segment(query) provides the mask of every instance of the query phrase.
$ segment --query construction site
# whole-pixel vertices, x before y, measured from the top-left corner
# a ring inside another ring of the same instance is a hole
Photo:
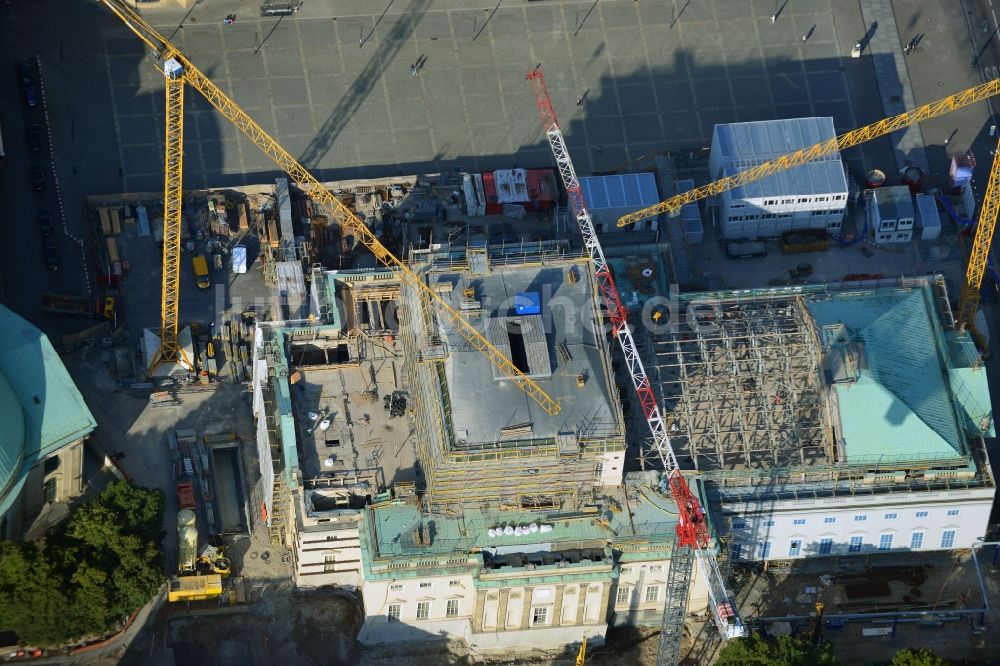
[[[872,194],[818,190],[809,196],[842,198],[822,213],[861,240],[802,225],[799,243],[786,236],[746,239],[736,250],[720,240],[715,199],[702,220],[698,202],[818,158],[845,175],[839,151],[889,132],[880,124],[785,155],[747,157],[744,171],[701,186],[658,159],[660,179],[595,176],[582,187],[539,66],[526,75],[555,167],[452,171],[326,182],[317,179],[163,36],[123,2],[104,2],[159,58],[167,99],[166,192],[95,196],[87,202],[103,299],[77,306],[50,295],[50,305],[108,319],[84,347],[80,375],[102,365],[111,374],[82,381],[91,397],[113,389],[136,415],[106,445],[116,458],[144,456],[136,481],[167,489],[168,602],[147,645],[170,644],[156,659],[195,658],[202,643],[229,661],[415,658],[409,645],[475,660],[708,663],[726,642],[757,633],[828,638],[847,654],[864,638],[904,635],[915,627],[966,627],[974,638],[956,650],[973,659],[990,653],[985,629],[997,585],[997,550],[982,543],[994,530],[995,481],[986,445],[995,435],[985,355],[989,325],[978,311],[997,206],[984,206],[967,259],[917,277],[863,272],[807,281],[814,269],[801,258],[854,271],[856,256],[825,259],[828,248],[869,247]],[[273,183],[183,191],[183,92],[186,86],[196,90],[279,166]],[[769,243],[787,254],[759,271],[731,268],[741,283],[716,285],[704,264],[764,261]],[[788,198],[780,216],[807,225],[816,213]],[[1000,91],[995,83],[938,106],[955,108]],[[769,287],[757,277],[778,264],[795,266]],[[654,218],[648,228],[614,233],[613,228]],[[97,410],[101,419],[120,420],[109,403]],[[584,191],[604,197],[593,215]],[[925,116],[895,118],[897,129]]]

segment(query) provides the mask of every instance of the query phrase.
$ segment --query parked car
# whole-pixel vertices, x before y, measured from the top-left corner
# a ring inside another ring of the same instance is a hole
[[[24,86],[25,102],[29,108],[36,108],[38,99],[37,92],[33,84]]]
[[[45,238],[42,243],[44,260],[47,269],[55,271],[59,269],[60,263],[56,246],[54,242],[51,239]]]
[[[30,60],[24,59],[20,59],[16,61],[18,79],[23,86],[34,85],[34,71],[33,64]]]
[[[29,150],[32,152],[40,152],[42,145],[41,133],[39,125],[34,123],[27,126],[26,130]]]
[[[38,165],[32,165],[30,168],[31,181],[33,189],[37,191],[41,191],[45,189],[46,180],[45,176],[45,172],[42,166]]]
[[[44,237],[48,237],[52,236],[54,229],[53,220],[51,212],[48,208],[39,208],[38,221],[40,233]]]

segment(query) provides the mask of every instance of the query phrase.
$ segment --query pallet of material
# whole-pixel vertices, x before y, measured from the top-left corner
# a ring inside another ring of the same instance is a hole
[[[106,243],[109,262],[114,263],[120,261],[116,240],[113,236],[106,238]]]
[[[270,220],[267,225],[267,239],[273,249],[279,247],[280,241],[280,234],[278,233],[277,220]]]
[[[107,208],[101,207],[98,210],[102,234],[109,237],[113,232],[110,219],[110,216]]]

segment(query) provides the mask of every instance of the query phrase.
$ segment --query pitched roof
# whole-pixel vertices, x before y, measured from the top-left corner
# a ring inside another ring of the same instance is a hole
[[[952,458],[963,454],[962,437],[945,370],[947,360],[943,356],[943,342],[934,327],[925,289],[883,290],[863,296],[844,295],[807,303],[819,327],[843,324],[851,340],[862,343],[865,358],[856,375],[856,381],[836,384],[836,392],[847,462],[861,462],[886,457],[903,457],[913,460]]]
[[[19,470],[22,477],[34,462],[87,435],[96,427],[96,423],[74,383],[47,337],[31,324],[5,307],[0,306],[0,372],[6,379],[8,390],[0,385],[0,415],[12,414],[16,411],[21,412],[23,424],[19,443],[15,431],[0,433],[0,482],[4,481],[2,475],[5,471],[11,474]],[[8,469],[19,446],[23,463]],[[0,508],[4,511],[12,498],[4,496]],[[8,483],[15,481],[23,483],[23,479],[7,479]]]

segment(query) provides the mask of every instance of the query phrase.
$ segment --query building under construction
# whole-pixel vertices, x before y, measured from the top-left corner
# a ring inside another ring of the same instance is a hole
[[[683,465],[699,470],[736,559],[780,559],[880,551],[965,548],[985,533],[995,489],[982,438],[993,436],[991,405],[985,370],[968,334],[956,329],[942,277],[926,277],[776,289],[681,295],[672,329],[654,336],[656,369],[673,445]]]
[[[621,483],[625,451],[624,428],[605,335],[596,331],[598,313],[592,273],[584,261],[566,255],[562,244],[540,244],[525,253],[494,253],[486,246],[467,245],[463,255],[452,250],[412,252],[410,265],[426,271],[426,280],[454,310],[460,311],[482,330],[490,343],[562,405],[554,417],[495,369],[479,351],[471,348],[429,308],[421,308],[419,292],[403,289],[403,311],[423,313],[420,317],[406,317],[402,330],[404,354],[417,362],[408,364],[410,391],[415,400],[415,433],[429,504],[434,507],[480,506],[530,508],[557,508],[591,502],[594,487]]]

